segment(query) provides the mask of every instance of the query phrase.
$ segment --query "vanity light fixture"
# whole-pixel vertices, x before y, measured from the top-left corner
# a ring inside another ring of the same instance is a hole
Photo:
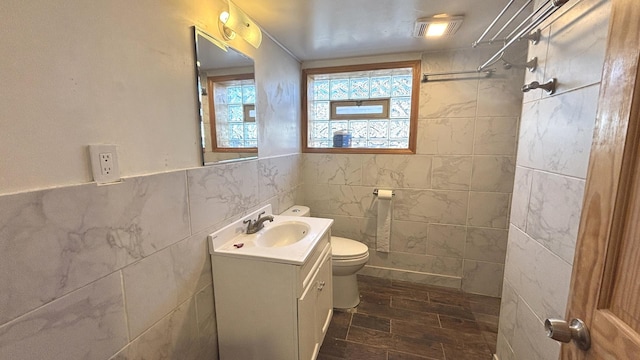
[[[231,1],[229,0],[229,10],[221,13],[219,17],[219,26],[222,36],[227,40],[233,40],[238,35],[257,49],[260,45],[262,40],[262,32],[255,22],[254,22]]]
[[[426,37],[440,37],[453,35],[460,27],[465,16],[452,16],[445,14],[441,14],[430,17],[422,18],[415,21],[413,36],[421,38]]]

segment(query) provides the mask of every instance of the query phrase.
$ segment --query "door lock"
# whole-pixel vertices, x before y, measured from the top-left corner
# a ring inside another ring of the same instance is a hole
[[[569,324],[565,320],[559,319],[545,319],[545,327],[548,337],[557,341],[565,343],[569,343],[572,339],[579,348],[586,351],[590,348],[591,342],[589,330],[584,322],[579,319],[572,319]]]

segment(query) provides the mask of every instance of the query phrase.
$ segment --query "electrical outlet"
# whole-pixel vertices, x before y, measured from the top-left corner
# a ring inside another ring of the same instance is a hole
[[[116,145],[89,145],[89,151],[93,176],[95,183],[102,184],[116,182],[120,180]]]
[[[111,174],[113,170],[113,158],[112,153],[100,153],[99,156],[101,174],[107,176]]]

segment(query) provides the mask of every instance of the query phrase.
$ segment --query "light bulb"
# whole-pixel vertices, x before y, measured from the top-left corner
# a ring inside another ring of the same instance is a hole
[[[431,25],[430,23],[426,32],[426,37],[436,37],[444,35],[445,32],[449,24],[447,23],[432,23]]]

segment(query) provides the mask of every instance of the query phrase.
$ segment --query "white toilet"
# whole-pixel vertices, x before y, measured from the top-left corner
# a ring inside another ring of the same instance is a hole
[[[333,302],[334,308],[343,309],[353,308],[359,304],[360,300],[356,274],[367,262],[369,258],[368,247],[363,243],[350,239],[333,236],[331,237],[332,255],[333,285]],[[309,207],[295,205],[282,213],[283,216],[310,216],[310,211]]]

